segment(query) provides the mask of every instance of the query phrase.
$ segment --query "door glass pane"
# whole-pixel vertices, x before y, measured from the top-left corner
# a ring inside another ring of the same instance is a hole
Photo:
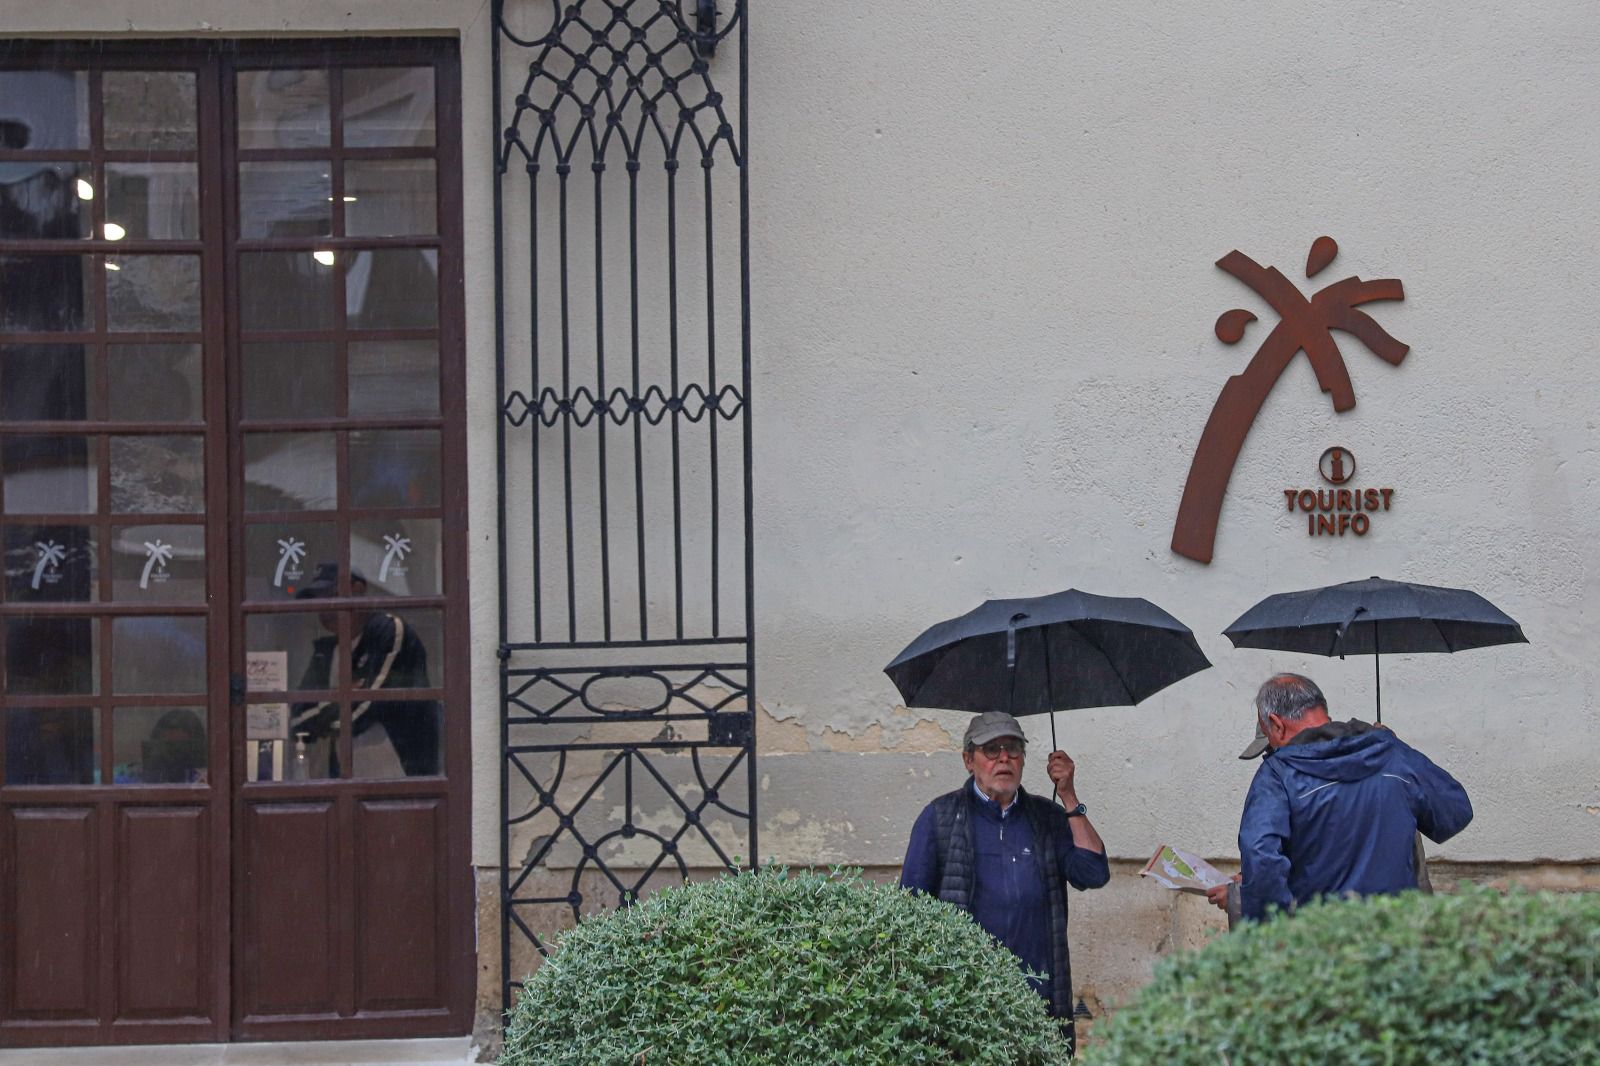
[[[34,436],[0,436],[0,478],[3,482],[4,510],[9,514],[88,514],[97,511],[98,493],[98,456],[97,439],[88,436],[66,435]]]
[[[243,345],[241,386],[244,414],[247,419],[284,419],[330,417],[336,414],[336,354],[333,342],[256,342]]]
[[[408,609],[394,612],[375,609],[351,614],[351,626],[354,642],[350,657],[352,686],[363,689],[413,689],[443,686],[442,651],[443,632],[442,611]]]
[[[4,599],[11,603],[44,602],[92,602],[98,599],[98,548],[93,526],[55,525],[9,525],[4,528]]]
[[[200,328],[200,257],[183,255],[151,255],[107,257],[107,317],[109,330],[134,332],[157,331],[197,332]]]
[[[99,781],[99,726],[97,713],[91,708],[16,708],[5,713],[6,737],[6,785],[93,785]]]
[[[299,148],[329,145],[330,132],[328,74],[323,69],[275,69],[266,71],[245,71],[238,74],[237,82],[239,147],[243,149]]]
[[[118,784],[181,784],[204,783],[208,778],[206,708],[202,706],[183,707],[117,707],[113,714],[113,781]]]
[[[352,417],[375,416],[436,416],[439,412],[439,363],[437,341],[412,341],[352,342],[349,346],[349,413]]]
[[[241,272],[239,281],[241,323],[245,330],[306,330],[331,328],[334,318],[333,291],[334,252],[251,252],[240,254]]]
[[[170,71],[107,71],[103,73],[104,139],[106,148],[165,151],[191,150],[196,147],[196,78],[192,72]]]
[[[292,721],[285,727],[290,735],[287,739],[247,743],[247,772],[251,781],[298,781],[339,777],[337,746],[339,703],[302,703],[291,705],[288,715]]]
[[[351,329],[382,329],[435,328],[438,320],[438,253],[436,249],[411,249],[403,248],[355,252],[349,259],[345,283],[348,323]]]
[[[331,163],[327,161],[290,161],[286,162],[245,162],[239,166],[240,231],[243,238],[285,238],[324,236],[332,233],[332,196]]]
[[[441,594],[442,547],[440,521],[436,519],[355,520],[351,525],[351,545],[352,575],[362,574],[367,586],[360,594],[403,596],[435,596]]]
[[[352,778],[378,779],[438,775],[443,773],[443,711],[437,701],[412,701],[388,699],[375,699],[353,705]]]
[[[200,422],[204,419],[201,371],[201,347],[197,344],[152,344],[148,345],[112,345],[108,347],[109,418],[119,421],[171,422]]]
[[[113,693],[121,695],[169,693],[204,693],[206,689],[206,619],[201,616],[141,616],[115,618],[112,622],[112,657]]]
[[[0,162],[0,238],[33,239],[83,238],[89,236],[92,222],[91,201],[94,194],[91,169],[87,163],[32,161]],[[6,106],[0,102],[0,112]]]
[[[204,527],[200,525],[162,524],[114,527],[112,543],[113,600],[173,603],[204,603],[206,599],[206,568]]]
[[[93,330],[95,323],[92,294],[92,260],[90,256],[54,255],[0,254],[0,332],[56,332]]]
[[[245,435],[244,504],[246,511],[328,510],[336,506],[337,475],[335,439],[333,433],[253,433]]]
[[[349,433],[351,493],[351,506],[362,508],[435,506],[440,499],[440,433],[435,430],[366,430]]]
[[[246,659],[265,656],[282,656],[285,665],[281,668],[292,690],[328,690],[337,687],[341,673],[337,654],[337,615],[333,612],[251,614],[246,616]]]
[[[91,404],[94,378],[94,349],[83,345],[44,344],[0,346],[0,419],[18,421],[86,420],[95,417]]]
[[[430,67],[346,69],[343,73],[343,101],[344,143],[349,147],[432,146],[435,142],[434,71]]]
[[[338,558],[336,527],[330,523],[283,523],[270,522],[247,524],[245,531],[245,597],[251,600],[280,600],[294,597],[314,576],[319,563]]]
[[[110,438],[111,470],[111,511],[120,514],[191,514],[204,512],[205,506],[204,441],[199,434],[183,435],[158,435],[114,436]]]
[[[98,627],[95,619],[87,617],[52,617],[17,615],[5,618],[5,688],[9,694],[48,695],[97,695],[99,691],[98,656]]]
[[[198,207],[198,178],[196,165],[191,163],[143,163],[107,162],[106,167],[106,217],[105,238],[110,239],[196,240],[199,236]]]
[[[345,233],[351,236],[396,236],[431,235],[437,232],[437,186],[435,164],[433,160],[352,160],[345,165]]]
[[[87,73],[82,71],[0,71],[0,150],[83,149],[90,147]]]

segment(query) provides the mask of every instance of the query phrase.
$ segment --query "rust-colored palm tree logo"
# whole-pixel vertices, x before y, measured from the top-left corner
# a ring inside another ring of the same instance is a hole
[[[1298,352],[1305,351],[1322,391],[1331,395],[1335,412],[1349,411],[1356,403],[1350,375],[1331,331],[1337,329],[1352,334],[1383,360],[1398,366],[1409,350],[1358,307],[1369,302],[1404,299],[1402,284],[1398,279],[1362,280],[1354,275],[1323,287],[1308,299],[1275,267],[1263,267],[1236,249],[1217,261],[1218,267],[1248,285],[1281,316],[1243,372],[1228,379],[1211,412],[1193,459],[1175,523],[1171,549],[1180,555],[1209,564],[1225,490],[1245,439],[1259,411],[1276,382]],[[1238,343],[1255,314],[1235,308],[1219,316],[1214,332],[1226,344]],[[1317,276],[1339,253],[1333,238],[1321,236],[1313,242],[1305,268],[1308,279]]]

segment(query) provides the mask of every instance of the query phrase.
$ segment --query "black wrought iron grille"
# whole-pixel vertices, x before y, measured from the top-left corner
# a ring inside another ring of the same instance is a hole
[[[502,791],[501,968],[506,1007],[554,933],[588,909],[629,904],[657,884],[750,862],[756,854],[748,231],[745,4],[738,0],[654,0],[495,0],[496,247]]]

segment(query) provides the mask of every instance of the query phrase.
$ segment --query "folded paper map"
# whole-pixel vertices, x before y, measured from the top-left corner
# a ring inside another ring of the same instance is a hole
[[[1228,882],[1229,878],[1201,858],[1164,844],[1158,850],[1141,873],[1145,877],[1150,877],[1166,888],[1196,894],[1204,894],[1208,889]]]

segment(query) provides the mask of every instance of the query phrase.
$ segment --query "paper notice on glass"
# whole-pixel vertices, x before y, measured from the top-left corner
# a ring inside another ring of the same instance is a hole
[[[288,655],[286,651],[251,651],[246,653],[246,678],[248,691],[262,692],[285,691],[288,687]],[[266,704],[251,703],[247,705],[247,739],[255,741],[287,740],[289,731],[289,705],[280,703]]]
[[[1145,877],[1149,877],[1168,889],[1203,895],[1208,889],[1228,882],[1229,878],[1201,858],[1164,844],[1155,854],[1141,873]]]

